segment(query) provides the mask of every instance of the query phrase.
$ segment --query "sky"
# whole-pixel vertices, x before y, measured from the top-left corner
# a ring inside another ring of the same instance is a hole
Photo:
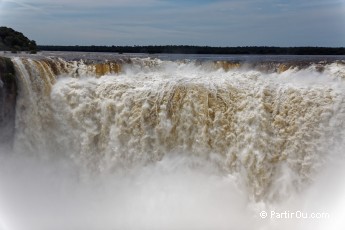
[[[212,0],[52,0],[0,0],[0,26],[7,26],[19,31],[40,45],[186,45],[219,46],[311,46],[345,47],[345,0]]]

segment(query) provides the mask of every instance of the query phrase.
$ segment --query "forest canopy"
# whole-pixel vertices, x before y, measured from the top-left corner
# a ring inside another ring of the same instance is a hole
[[[278,47],[262,46],[252,46],[230,47],[193,46],[187,45],[166,45],[134,46],[97,46],[93,45],[89,46],[81,46],[77,45],[73,46],[45,45],[41,45],[37,46],[35,41],[29,39],[21,33],[7,27],[0,27],[0,50],[16,52],[19,51],[27,51],[35,54],[37,50],[56,51],[68,51],[91,52],[104,52],[127,53],[168,53],[191,54],[246,54],[269,55],[345,55],[345,47]]]
[[[39,50],[54,51],[68,51],[91,52],[104,52],[127,53],[168,53],[191,54],[246,54],[269,55],[345,55],[345,48],[323,47],[280,47],[258,46],[227,47],[194,46],[178,45],[152,46],[77,46],[62,46],[46,45],[44,46],[39,46]]]
[[[0,27],[0,50],[7,51],[17,52],[18,51],[25,51],[36,52],[37,50],[37,46],[35,41],[29,39],[21,33],[12,29],[13,28],[4,27]]]

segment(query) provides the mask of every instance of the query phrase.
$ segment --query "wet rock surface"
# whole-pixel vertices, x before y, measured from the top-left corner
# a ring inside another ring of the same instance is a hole
[[[11,148],[13,141],[15,126],[15,112],[17,89],[15,77],[15,72],[13,64],[10,59],[6,58],[0,57],[0,145],[5,146]]]

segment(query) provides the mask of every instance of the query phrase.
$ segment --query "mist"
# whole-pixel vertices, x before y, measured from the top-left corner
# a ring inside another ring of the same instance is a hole
[[[2,152],[0,162],[0,221],[2,230],[73,229],[182,229],[241,229],[245,230],[254,229],[321,229],[341,230],[345,225],[343,217],[345,201],[344,197],[345,185],[344,180],[339,180],[339,176],[345,172],[342,166],[343,160],[330,160],[325,168],[313,182],[298,194],[291,194],[278,202],[261,201],[255,202],[249,197],[245,186],[239,181],[240,177],[235,175],[227,175],[221,172],[217,166],[203,158],[185,156],[177,153],[169,155],[158,162],[144,166],[139,165],[120,171],[94,175],[84,171],[67,159],[35,159],[34,157]],[[298,212],[308,213],[317,212],[330,214],[326,219],[283,218],[269,218],[272,211],[277,212]],[[266,220],[258,215],[265,210],[269,216]]]
[[[284,70],[284,66],[268,63],[266,67],[275,71],[264,72],[245,65],[241,67],[225,62],[166,61],[147,58],[135,58],[125,61],[98,63],[57,59],[33,59],[16,57],[11,59],[16,69],[19,93],[16,103],[14,150],[0,145],[0,230],[91,230],[95,229],[108,230],[118,229],[139,230],[143,229],[194,230],[204,229],[263,230],[287,229],[307,230],[344,230],[345,183],[340,177],[344,175],[345,123],[344,65],[340,63],[311,64],[304,68],[294,66]]]
[[[165,158],[161,161],[147,166],[138,166],[119,172],[108,173],[103,175],[92,175],[78,170],[76,166],[65,160],[40,160],[14,154],[14,156],[1,156],[1,198],[1,221],[3,230],[38,229],[212,229],[228,229],[232,227],[239,229],[247,229],[251,222],[256,221],[252,217],[253,213],[248,210],[248,199],[238,186],[234,177],[222,175],[216,167],[204,159],[191,158],[177,154]]]

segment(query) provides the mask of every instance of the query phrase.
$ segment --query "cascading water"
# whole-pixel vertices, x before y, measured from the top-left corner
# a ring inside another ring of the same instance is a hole
[[[47,59],[12,58],[17,73],[18,93],[16,109],[16,129],[13,154],[3,154],[1,161],[1,187],[0,202],[4,204],[0,210],[0,220],[6,229],[292,229],[341,229],[345,226],[338,214],[343,212],[338,203],[345,203],[342,193],[345,189],[345,182],[329,180],[343,174],[342,166],[345,135],[345,65],[342,61],[307,65],[263,64],[254,66],[228,62],[165,61],[160,59],[134,58],[98,63],[90,61],[68,61],[61,59]],[[271,218],[263,219],[258,216],[262,210],[270,214],[272,210],[278,211],[333,212],[331,219],[303,220],[296,218],[285,220]]]

